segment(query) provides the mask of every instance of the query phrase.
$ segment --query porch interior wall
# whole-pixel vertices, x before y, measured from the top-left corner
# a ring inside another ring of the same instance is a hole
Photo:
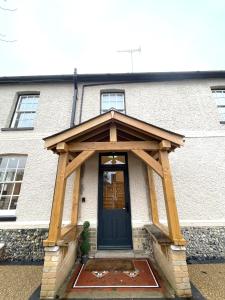
[[[147,186],[147,176],[145,166],[140,159],[136,158],[132,153],[129,153],[128,156],[129,179],[130,190],[131,212],[132,227],[141,227],[151,222],[149,203],[149,198]]]

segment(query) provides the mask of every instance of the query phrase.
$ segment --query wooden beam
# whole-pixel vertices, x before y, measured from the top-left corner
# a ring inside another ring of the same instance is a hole
[[[148,185],[149,189],[149,193],[150,199],[149,198],[151,212],[152,220],[153,224],[158,224],[159,222],[158,208],[157,203],[157,199],[155,187],[153,172],[152,168],[150,168],[147,164]]]
[[[85,150],[82,152],[67,165],[65,175],[66,178],[73,172],[85,161],[96,152],[93,150]]]
[[[71,224],[76,226],[77,225],[78,215],[79,206],[80,188],[80,181],[81,167],[79,166],[76,170],[74,183],[72,199],[72,203],[71,218]]]
[[[158,162],[143,150],[131,150],[133,153],[141,159],[149,166],[154,170],[155,170],[156,173],[162,177],[163,177],[162,167],[160,163]]]
[[[50,222],[49,229],[49,233],[47,241],[54,244],[58,239],[60,237],[61,231],[62,218],[63,212],[64,200],[66,184],[66,178],[65,174],[68,158],[68,152],[66,153],[60,153],[58,163],[58,167],[57,171],[55,189],[52,207]]]
[[[166,140],[162,140],[160,143],[160,150],[170,150],[171,146],[171,142]]]
[[[152,150],[159,150],[159,143],[158,143],[154,141],[122,141],[120,142],[90,142],[74,143],[70,143],[69,146],[69,151],[72,152],[78,152],[86,150],[105,151],[129,151],[134,149],[138,150],[142,150],[143,149],[151,151]]]
[[[99,135],[100,134],[104,133],[108,134],[109,128],[109,126],[107,125],[104,126],[99,128],[96,128],[95,130],[85,134],[76,139],[77,142],[81,142],[89,140],[91,138],[93,138]]]
[[[69,152],[68,151],[68,146],[65,142],[61,142],[57,144],[56,148],[56,152],[61,153]]]
[[[71,234],[72,230],[75,234],[75,227],[76,229],[75,225],[70,224],[66,226],[61,228],[61,231],[60,240],[62,240],[69,234]]]
[[[163,176],[162,180],[165,202],[169,232],[170,237],[173,241],[175,244],[179,244],[179,245],[186,242],[183,237],[181,233],[178,214],[176,204],[175,195],[173,185],[172,178],[169,161],[168,156],[168,152],[166,151],[159,151],[159,158],[162,166]]]
[[[112,124],[110,127],[110,142],[117,142],[117,129],[115,124]]]
[[[149,136],[144,134],[145,133],[141,133],[138,131],[133,130],[135,129],[125,127],[118,124],[117,127],[117,129],[132,136],[140,139],[141,140],[149,140]]]
[[[50,148],[58,143],[62,141],[67,141],[74,138],[74,135],[76,138],[87,133],[91,131],[93,132],[94,129],[98,128],[108,122],[112,119],[111,112],[106,113],[81,124],[80,125],[73,128],[71,128],[58,134],[45,139],[45,146],[46,148]]]

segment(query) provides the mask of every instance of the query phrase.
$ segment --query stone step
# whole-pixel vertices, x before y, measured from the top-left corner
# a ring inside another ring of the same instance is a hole
[[[134,252],[131,250],[100,250],[96,252],[94,256],[96,258],[134,258],[135,256]]]

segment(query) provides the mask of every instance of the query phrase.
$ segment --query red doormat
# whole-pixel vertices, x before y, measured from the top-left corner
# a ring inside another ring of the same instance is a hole
[[[134,265],[135,267],[135,271],[101,271],[92,272],[86,270],[83,264],[77,276],[73,285],[73,289],[79,288],[140,288],[158,288],[160,287],[153,272],[149,263],[147,259],[141,260],[133,260]]]

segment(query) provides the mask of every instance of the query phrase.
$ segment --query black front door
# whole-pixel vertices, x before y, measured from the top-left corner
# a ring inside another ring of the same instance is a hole
[[[100,154],[99,165],[99,194],[98,217],[98,249],[132,249],[131,219],[130,206],[129,183],[128,175],[127,156],[124,152],[119,154]]]

